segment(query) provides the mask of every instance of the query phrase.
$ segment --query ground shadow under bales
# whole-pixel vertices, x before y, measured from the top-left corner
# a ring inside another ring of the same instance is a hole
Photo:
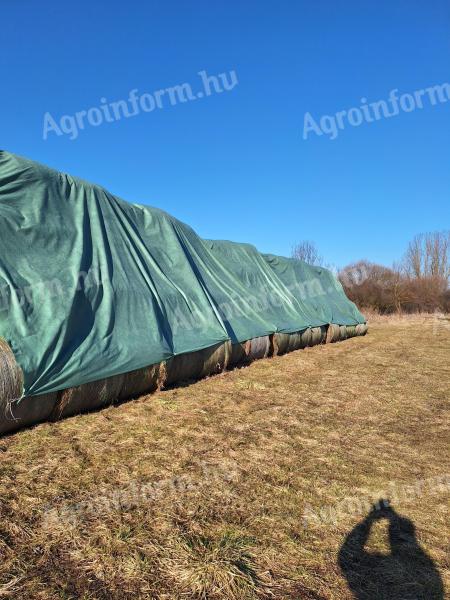
[[[382,499],[371,511],[347,536],[340,550],[338,562],[352,592],[357,600],[444,600],[444,591],[442,579],[433,561],[421,547],[416,538],[414,525],[411,520],[401,516]],[[368,552],[365,548],[373,523],[382,519],[387,519],[390,548],[390,554]]]

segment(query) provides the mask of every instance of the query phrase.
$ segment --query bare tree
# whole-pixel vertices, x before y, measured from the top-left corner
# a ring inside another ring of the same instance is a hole
[[[398,313],[401,313],[404,305],[411,301],[411,292],[406,283],[401,263],[394,262],[392,267],[391,286],[391,300],[390,304],[393,310]]]
[[[404,259],[404,267],[407,274],[416,278],[440,278],[448,282],[450,275],[450,231],[442,231],[416,235],[409,244]]]
[[[324,266],[324,262],[323,258],[320,254],[314,242],[308,241],[302,241],[295,245],[292,249],[291,256],[296,259],[301,260],[311,265],[318,266]]]
[[[416,235],[409,244],[401,264],[394,263],[392,269],[363,260],[340,269],[339,278],[349,298],[361,307],[372,308],[382,313],[401,312],[432,312],[436,310],[448,310],[450,299],[450,230]]]

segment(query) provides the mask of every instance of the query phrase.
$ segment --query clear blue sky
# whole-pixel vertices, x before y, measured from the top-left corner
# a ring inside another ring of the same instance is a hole
[[[387,264],[400,257],[409,239],[416,233],[450,227],[450,101],[355,127],[347,124],[335,140],[313,134],[302,140],[304,114],[309,111],[315,119],[360,106],[362,96],[370,102],[387,98],[392,88],[403,94],[450,81],[450,3],[446,0],[401,0],[372,2],[228,0],[210,1],[131,0],[123,2],[101,0],[67,3],[54,0],[2,2],[0,70],[1,78],[0,147],[103,185],[126,200],[161,207],[192,226],[203,237],[252,242],[262,251],[287,255],[296,240],[313,239],[329,262],[342,266],[361,257]],[[44,113],[48,112],[56,119],[108,102],[126,99],[131,89],[149,93],[186,82],[199,89],[199,70],[211,75],[235,70],[239,83],[230,91],[159,109],[120,121],[87,127],[75,140],[52,132],[43,140]]]

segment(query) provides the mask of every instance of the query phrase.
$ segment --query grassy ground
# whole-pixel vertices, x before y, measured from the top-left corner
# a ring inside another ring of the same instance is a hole
[[[367,336],[264,360],[223,375],[55,424],[46,424],[0,439],[0,598],[32,599],[129,599],[133,598],[234,600],[259,598],[300,599],[351,599],[350,583],[358,599],[444,598],[439,579],[450,589],[449,451],[450,321],[415,318],[374,323]],[[374,519],[364,552],[356,538],[369,534],[367,515],[372,500],[390,496],[393,508],[415,524],[416,543],[408,524],[385,511],[389,519]],[[397,523],[397,545],[392,558],[388,538],[388,522]],[[426,579],[422,592],[413,582]],[[385,592],[383,579],[389,578],[389,592]]]

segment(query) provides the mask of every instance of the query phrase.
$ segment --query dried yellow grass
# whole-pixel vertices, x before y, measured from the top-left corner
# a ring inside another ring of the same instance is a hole
[[[347,535],[366,515],[345,510],[335,522],[305,522],[305,515],[341,505],[345,500],[372,497],[394,482],[399,489],[407,489],[417,481],[435,478],[450,471],[449,446],[450,321],[421,318],[373,324],[368,336],[351,338],[342,344],[327,344],[262,361],[187,386],[167,390],[97,412],[25,430],[1,440],[0,515],[0,597],[48,600],[210,599],[214,600],[305,599],[349,600],[353,597],[338,564],[339,552]],[[446,587],[450,586],[448,491],[435,489],[418,495],[400,494],[394,508],[415,523],[418,542],[432,560]],[[368,550],[389,552],[385,528],[378,528],[368,542]],[[390,600],[404,599],[408,594],[393,590]]]

